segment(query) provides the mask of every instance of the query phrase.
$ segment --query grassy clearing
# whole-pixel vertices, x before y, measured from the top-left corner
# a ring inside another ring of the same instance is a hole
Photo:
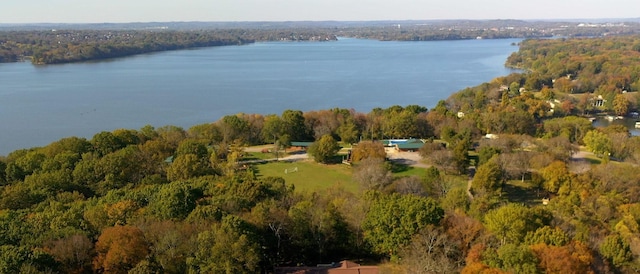
[[[393,177],[397,178],[400,177],[405,177],[416,176],[421,177],[424,175],[425,169],[422,168],[418,168],[406,165],[390,162],[391,164],[391,170]]]
[[[505,184],[503,190],[503,194],[505,198],[509,201],[519,203],[523,203],[529,205],[536,205],[542,203],[542,198],[541,192],[536,189],[529,181],[511,180]]]
[[[243,158],[242,157],[241,161],[262,160],[263,160],[275,158],[275,155],[272,153],[252,152],[245,152]]]
[[[318,191],[335,186],[343,187],[347,191],[358,192],[358,184],[352,181],[352,172],[350,166],[340,164],[328,165],[319,164],[312,161],[287,162],[281,161],[253,165],[258,176],[267,176],[280,177],[284,178],[287,184],[293,184],[298,192],[311,192]]]

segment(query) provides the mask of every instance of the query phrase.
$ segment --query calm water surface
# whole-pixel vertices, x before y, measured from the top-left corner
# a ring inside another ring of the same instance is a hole
[[[64,137],[77,136],[88,138],[101,131],[122,128],[138,129],[148,124],[158,127],[165,125],[175,125],[187,128],[193,125],[215,121],[225,115],[239,113],[279,114],[288,109],[308,111],[338,107],[367,112],[376,107],[416,104],[431,107],[454,92],[511,73],[504,65],[507,56],[518,49],[510,44],[521,41],[516,39],[422,42],[386,42],[352,39],[341,39],[337,42],[315,43],[259,43],[250,45],[209,48],[158,53],[99,62],[42,66],[34,66],[29,63],[0,64],[0,156],[16,149],[44,145]]]

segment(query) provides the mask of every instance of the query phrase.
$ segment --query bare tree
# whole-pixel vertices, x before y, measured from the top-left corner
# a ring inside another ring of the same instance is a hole
[[[410,177],[404,177],[398,180],[394,183],[396,192],[403,194],[410,194],[418,196],[426,196],[426,193],[422,185],[420,178],[416,176],[412,176]]]
[[[460,251],[457,246],[440,227],[429,225],[414,236],[412,241],[405,251],[405,256],[403,261],[407,268],[408,273],[453,273],[458,272],[463,263]]]
[[[360,183],[362,189],[373,189],[380,190],[387,185],[391,183],[392,179],[391,173],[384,163],[384,160],[377,158],[368,158],[359,162],[355,167],[353,175],[354,180]]]

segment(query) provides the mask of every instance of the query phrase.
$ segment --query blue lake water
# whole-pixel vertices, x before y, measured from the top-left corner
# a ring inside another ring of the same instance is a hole
[[[75,136],[90,138],[97,132],[122,128],[138,129],[148,124],[155,126],[174,125],[188,128],[193,125],[215,121],[225,115],[240,113],[278,114],[287,109],[307,111],[341,107],[368,113],[372,108],[414,104],[431,107],[454,92],[513,72],[503,66],[506,58],[518,48],[511,43],[518,43],[519,39],[419,42],[386,42],[342,38],[335,42],[305,43],[278,42],[155,53],[106,61],[58,65],[34,66],[29,63],[0,64],[0,156],[16,149],[42,146],[64,137]]]

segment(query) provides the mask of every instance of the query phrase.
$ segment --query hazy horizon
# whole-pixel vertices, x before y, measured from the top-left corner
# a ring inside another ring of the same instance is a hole
[[[298,21],[374,21],[435,20],[498,20],[502,19],[527,20],[571,20],[634,19],[639,18],[640,1],[632,0],[612,0],[605,2],[597,0],[550,0],[505,2],[501,0],[456,0],[442,1],[428,0],[424,1],[412,0],[385,1],[381,0],[362,0],[347,2],[332,0],[221,0],[214,1],[202,0],[191,0],[184,2],[161,0],[97,0],[93,1],[79,0],[25,0],[0,3],[0,23],[11,24],[54,23],[75,24],[110,23],[166,22],[275,22]]]

